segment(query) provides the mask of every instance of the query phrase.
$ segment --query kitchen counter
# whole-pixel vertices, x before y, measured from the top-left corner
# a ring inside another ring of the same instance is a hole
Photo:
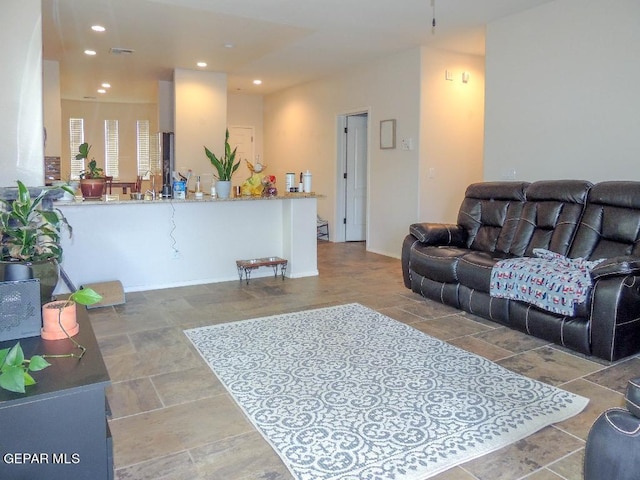
[[[292,278],[317,275],[317,195],[311,193],[271,197],[242,197],[226,199],[212,199],[208,195],[201,199],[144,201],[120,198],[107,201],[91,201],[55,202],[73,228],[73,238],[62,237],[63,256],[62,267],[76,286],[98,282],[120,280],[126,291],[137,291],[238,280],[236,263],[238,259],[276,256],[289,260],[286,276]],[[266,270],[255,274],[254,278],[270,275]],[[58,292],[65,292],[64,284],[58,284]]]
[[[232,197],[225,199],[217,198],[213,198],[208,194],[204,194],[203,198],[197,199],[191,194],[187,199],[171,199],[157,198],[154,200],[135,200],[124,194],[105,195],[105,198],[101,200],[84,200],[81,196],[72,201],[66,201],[58,200],[53,203],[57,206],[64,205],[64,206],[81,205],[102,205],[125,204],[144,204],[167,203],[173,202],[178,203],[236,202],[292,199],[311,198],[321,198],[324,197],[313,192],[310,193],[293,193],[272,197],[250,196]]]

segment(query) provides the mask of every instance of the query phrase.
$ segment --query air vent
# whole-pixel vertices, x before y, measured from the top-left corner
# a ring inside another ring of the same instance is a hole
[[[114,47],[110,48],[110,53],[114,55],[130,55],[134,53],[133,49]]]

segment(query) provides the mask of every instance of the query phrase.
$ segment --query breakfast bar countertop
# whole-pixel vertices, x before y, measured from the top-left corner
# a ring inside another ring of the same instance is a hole
[[[76,200],[70,201],[58,200],[54,201],[54,205],[74,206],[75,205],[102,205],[125,204],[159,204],[180,203],[198,203],[251,201],[262,200],[284,200],[308,198],[322,198],[324,195],[319,195],[314,192],[308,193],[289,193],[282,195],[268,197],[256,196],[248,196],[232,197],[225,199],[217,198],[213,198],[208,194],[204,194],[202,198],[195,198],[191,193],[186,199],[158,198],[154,200],[139,200],[131,199],[128,194],[123,194],[105,195],[102,200],[85,200],[80,196],[76,196]]]
[[[200,199],[130,200],[128,195],[106,201],[90,201],[54,202],[73,228],[72,237],[64,235],[60,241],[64,251],[62,264],[66,273],[78,285],[117,280],[121,282],[125,292],[149,290],[229,281],[238,279],[236,259],[278,257],[289,260],[285,276],[292,278],[318,275],[317,260],[317,194],[298,194],[270,197],[241,197],[226,199],[211,199],[210,195]],[[270,274],[257,270],[255,277]]]

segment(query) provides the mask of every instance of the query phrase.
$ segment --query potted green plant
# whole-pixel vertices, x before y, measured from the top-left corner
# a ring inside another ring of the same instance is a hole
[[[104,193],[105,179],[102,168],[98,167],[95,158],[92,158],[86,165],[86,169],[80,172],[80,188],[84,199],[100,199]],[[77,161],[82,159],[86,162],[88,158],[91,147],[88,143],[85,142],[79,146],[79,152],[76,156]]]
[[[17,192],[15,200],[0,200],[4,206],[0,214],[0,236],[1,240],[0,263],[2,267],[2,280],[36,278],[40,279],[41,295],[41,303],[49,302],[59,277],[58,264],[63,253],[60,241],[62,230],[66,228],[71,236],[72,229],[61,211],[55,208],[50,210],[42,208],[42,203],[48,192],[57,188],[69,191],[68,187],[43,188],[38,195],[32,198],[29,190],[21,181],[17,181]]]
[[[25,387],[36,383],[30,372],[40,371],[51,365],[45,358],[81,358],[87,349],[72,338],[78,331],[76,319],[76,304],[87,305],[92,305],[102,300],[102,296],[90,288],[83,288],[74,292],[65,300],[47,303],[43,307],[43,326],[42,335],[45,340],[57,340],[65,338],[69,338],[80,351],[79,353],[33,355],[29,360],[25,358],[19,341],[13,347],[0,350],[0,387],[16,393],[25,393]]]
[[[79,329],[76,318],[76,304],[87,306],[100,302],[103,297],[94,290],[90,288],[82,288],[69,295],[67,299],[47,303],[42,306],[42,313],[43,325],[41,333],[42,338],[46,340],[57,340],[65,338],[70,338],[78,333]]]
[[[240,164],[240,159],[235,163],[235,159],[237,147],[232,150],[229,141],[229,132],[227,128],[225,138],[225,149],[224,156],[219,158],[205,146],[205,152],[211,163],[217,169],[217,175],[213,175],[219,180],[216,183],[216,187],[219,198],[228,198],[231,190],[231,179],[233,174],[238,168]]]

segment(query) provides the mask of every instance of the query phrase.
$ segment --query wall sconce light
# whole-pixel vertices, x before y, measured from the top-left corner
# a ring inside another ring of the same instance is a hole
[[[469,72],[465,72],[467,71],[463,72],[462,73],[462,82],[466,84],[467,82],[468,84],[470,76]]]

